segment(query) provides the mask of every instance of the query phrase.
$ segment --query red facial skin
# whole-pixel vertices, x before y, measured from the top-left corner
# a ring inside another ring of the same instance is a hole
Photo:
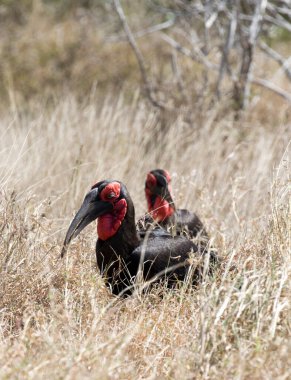
[[[155,221],[160,222],[164,221],[174,213],[174,210],[166,200],[161,198],[162,197],[157,196],[153,208],[152,206],[150,211]]]
[[[148,173],[147,176],[146,182],[147,188],[154,188],[157,184],[157,180],[155,176],[151,173]]]
[[[106,240],[111,237],[114,236],[120,227],[123,220],[126,214],[127,208],[127,204],[125,199],[117,200],[120,194],[120,184],[117,182],[112,182],[105,187],[102,191],[100,195],[101,200],[112,203],[114,208],[112,212],[103,215],[98,218],[97,226],[97,230],[98,236],[101,240]]]
[[[164,174],[167,180],[168,184],[170,183],[171,179],[171,177],[168,171],[164,170]]]
[[[151,214],[153,218],[156,222],[161,222],[165,220],[171,216],[175,212],[174,208],[170,205],[168,201],[157,195],[153,206],[151,200],[152,191],[157,184],[157,179],[152,173],[148,173],[146,183],[146,187],[145,192],[148,205],[148,210]],[[164,173],[168,183],[168,188],[171,194],[171,188],[169,184],[171,178],[168,172],[164,170]]]

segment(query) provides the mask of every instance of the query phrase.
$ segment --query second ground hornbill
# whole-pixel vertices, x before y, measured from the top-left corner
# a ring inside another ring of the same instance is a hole
[[[142,239],[138,234],[135,225],[135,212],[133,203],[125,185],[119,181],[111,180],[105,180],[95,184],[87,194],[79,210],[70,225],[66,235],[61,256],[63,257],[71,240],[75,237],[93,220],[98,219],[97,228],[98,239],[96,249],[97,264],[106,283],[111,289],[114,294],[125,295],[131,294],[135,285],[137,274],[140,273],[142,280],[152,282],[165,281],[168,287],[172,287],[192,275],[191,280],[194,285],[201,277],[202,263],[206,252],[199,251],[198,247],[193,242],[182,236],[173,237],[162,229],[152,231]],[[209,260],[210,266],[216,263],[216,255],[210,251]],[[195,268],[192,264],[196,258],[202,262]]]
[[[208,241],[208,235],[204,226],[200,219],[196,214],[185,209],[176,209],[171,192],[171,178],[169,174],[166,170],[156,169],[148,172],[145,184],[145,193],[148,206],[148,210],[150,215],[145,221],[146,225],[150,224],[151,220],[157,223],[164,228],[170,229],[172,233],[180,235],[184,232],[191,238],[199,235],[203,240]]]

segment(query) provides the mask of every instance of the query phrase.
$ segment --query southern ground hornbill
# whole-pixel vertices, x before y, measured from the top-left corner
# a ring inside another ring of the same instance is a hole
[[[208,235],[203,224],[197,215],[185,209],[176,209],[171,192],[171,178],[169,174],[166,170],[156,169],[148,172],[145,184],[145,193],[148,206],[149,215],[145,217],[145,228],[154,222],[158,223],[161,227],[169,229],[173,235],[177,234],[179,235],[184,233],[191,238],[198,236],[205,241],[208,241]],[[138,225],[141,225],[141,220]]]
[[[82,205],[70,225],[66,235],[61,255],[63,257],[71,240],[75,237],[93,220],[98,219],[97,228],[98,239],[96,249],[97,264],[106,283],[114,294],[125,295],[131,294],[134,289],[137,277],[150,283],[165,281],[168,287],[172,287],[188,278],[194,285],[199,281],[204,266],[203,262],[209,258],[209,268],[216,263],[216,256],[212,251],[207,256],[205,251],[199,251],[198,247],[191,241],[184,237],[180,236],[173,237],[163,229],[158,229],[150,232],[142,239],[135,228],[135,212],[133,203],[125,185],[119,181],[111,180],[105,180],[95,184],[87,194]],[[196,268],[193,263],[200,261]]]

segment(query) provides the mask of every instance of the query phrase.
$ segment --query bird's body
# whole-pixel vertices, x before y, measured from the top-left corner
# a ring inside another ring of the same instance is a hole
[[[148,173],[145,185],[145,191],[148,207],[149,214],[145,219],[144,227],[151,226],[153,222],[157,224],[161,227],[170,231],[172,235],[182,235],[184,234],[191,238],[196,237],[202,238],[206,243],[208,240],[208,235],[202,222],[198,216],[194,213],[185,209],[176,209],[171,192],[170,182],[171,178],[168,172],[159,168]]]
[[[116,238],[113,238],[108,241],[97,240],[96,251],[97,264],[105,280],[106,284],[110,287],[113,294],[131,294],[133,290],[133,285],[140,268],[142,275],[144,281],[166,279],[168,287],[172,287],[179,281],[183,281],[186,277],[190,266],[188,261],[192,250],[197,252],[197,248],[191,241],[181,237],[173,238],[170,234],[166,236],[153,233],[143,240],[140,240],[138,246],[134,247],[126,245],[127,248],[120,246],[119,234],[117,233]],[[200,272],[201,268],[195,272],[196,279]]]
[[[174,214],[165,220],[158,223],[164,228],[169,228],[169,230],[173,232],[174,236],[176,234],[180,235],[185,234],[190,237],[195,237],[199,236],[208,240],[208,235],[204,226],[200,219],[195,213],[191,212],[186,209],[176,209]]]
[[[86,196],[84,202],[71,224],[67,233],[62,254],[63,255],[69,242],[88,224],[94,219],[99,218],[97,227],[98,237],[96,251],[97,265],[106,283],[110,287],[113,294],[126,295],[131,294],[135,285],[137,274],[141,273],[143,280],[152,282],[165,281],[170,288],[180,281],[184,281],[192,268],[190,264],[193,254],[200,261],[207,252],[199,251],[198,247],[190,240],[181,236],[172,237],[172,235],[163,230],[159,229],[142,234],[138,234],[135,225],[135,215],[134,206],[126,187],[119,181],[103,181],[97,183]],[[201,274],[203,263],[193,270],[192,282],[196,283]],[[216,255],[210,251],[210,261],[213,265],[216,261]]]

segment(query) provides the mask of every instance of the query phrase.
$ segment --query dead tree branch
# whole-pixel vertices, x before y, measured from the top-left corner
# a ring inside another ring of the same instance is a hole
[[[144,36],[168,29],[174,25],[175,21],[175,17],[173,17],[173,18],[169,20],[164,22],[150,27],[136,32],[132,34],[135,39],[144,37]],[[116,42],[124,40],[128,40],[128,36],[126,35],[112,35],[106,39],[106,41],[111,42]]]
[[[289,59],[285,59],[277,52],[271,48],[265,43],[264,42],[260,42],[259,45],[260,49],[265,52],[268,56],[277,62],[282,68],[289,80],[291,80],[291,69],[288,67],[291,66],[290,57]]]
[[[156,107],[165,108],[165,106],[156,100],[153,95],[152,86],[148,79],[144,60],[143,56],[141,52],[138,47],[130,28],[127,22],[123,9],[119,0],[114,0],[114,5],[123,27],[129,43],[136,57],[139,66],[142,79],[147,96],[151,103]]]
[[[225,69],[229,67],[228,60],[228,58],[229,52],[232,47],[234,41],[234,37],[237,25],[237,12],[235,11],[234,10],[231,20],[230,19],[227,35],[222,54],[220,66],[219,70],[219,74],[216,87],[216,95],[219,100],[220,96],[220,86],[224,75]]]
[[[238,108],[243,109],[247,107],[249,99],[250,93],[250,84],[252,72],[253,62],[253,56],[256,45],[257,40],[260,32],[262,22],[268,0],[259,0],[256,5],[254,11],[250,27],[246,29],[241,25],[239,23],[239,28],[241,44],[242,48],[242,61],[239,78],[238,82],[234,85],[234,96],[237,102]]]
[[[136,39],[156,32],[163,42],[171,47],[174,51],[200,64],[203,68],[205,94],[210,94],[214,86],[216,98],[221,98],[226,94],[232,93],[238,109],[247,108],[250,97],[250,90],[252,85],[260,86],[290,102],[291,95],[285,90],[267,80],[267,74],[261,78],[253,78],[254,66],[262,60],[255,60],[255,55],[259,48],[264,55],[278,63],[290,81],[291,73],[290,59],[284,57],[273,47],[268,46],[260,36],[273,38],[271,31],[281,29],[291,31],[291,18],[290,0],[198,0],[194,1],[182,0],[167,0],[166,5],[162,2],[151,2],[152,10],[163,17],[170,15],[170,20],[132,33],[121,5],[121,0],[113,0],[115,8],[123,27],[124,32],[118,37],[114,36],[109,39],[113,41],[127,39],[135,55],[141,75],[141,80],[147,97],[151,103],[160,108],[167,107],[158,101],[154,78],[150,78],[144,58],[137,44]],[[190,104],[193,100],[191,85],[191,72],[188,80],[183,81],[189,73],[189,65],[185,64],[185,59],[178,61],[176,54],[171,54],[169,58],[173,74],[171,78],[167,77],[167,89],[170,85],[178,87],[179,91],[163,91],[167,104],[181,104],[181,98]],[[199,99],[198,91],[194,92]],[[194,71],[197,65],[193,65]]]
[[[267,80],[259,78],[254,78],[250,81],[254,84],[258,85],[267,89],[275,93],[286,100],[287,101],[291,104],[291,96],[290,92],[288,92],[279,87],[271,82]]]
[[[187,48],[183,46],[175,40],[166,34],[164,33],[160,33],[161,38],[171,46],[174,48],[179,52],[184,55],[190,58],[194,61],[204,64],[208,69],[218,69],[218,65],[214,64],[207,59],[201,51],[197,49],[196,52],[194,52]]]

